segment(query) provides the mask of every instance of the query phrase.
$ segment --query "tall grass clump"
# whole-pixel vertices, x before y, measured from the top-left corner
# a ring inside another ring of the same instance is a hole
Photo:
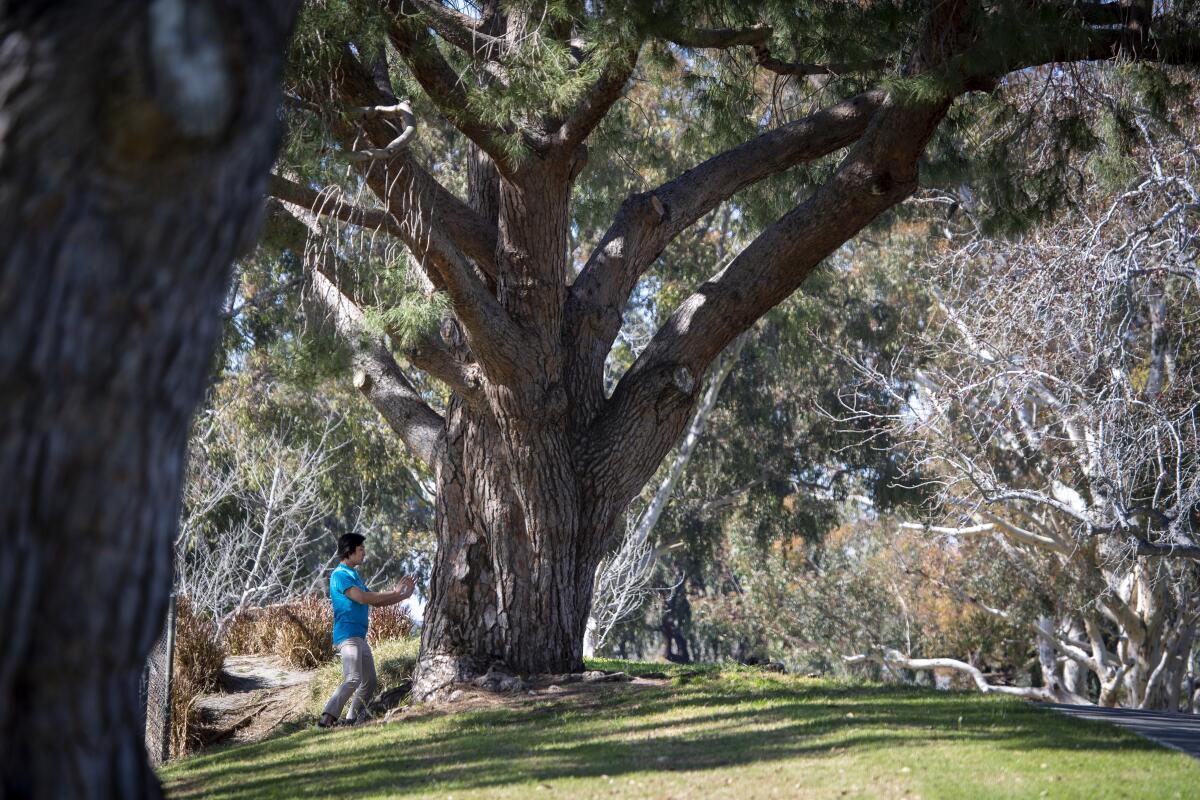
[[[176,598],[175,643],[172,688],[171,733],[171,753],[174,758],[185,755],[199,743],[198,735],[199,721],[196,700],[201,694],[215,690],[226,653],[224,646],[218,639],[215,627],[211,620],[194,609],[186,597],[180,596]]]
[[[226,626],[224,641],[232,655],[276,655],[292,667],[300,669],[312,669],[333,658],[332,637],[332,609],[328,600],[318,596],[306,596],[288,602],[259,608],[247,608],[238,613]]]
[[[382,641],[398,639],[406,639],[413,635],[415,625],[413,619],[401,605],[397,604],[391,606],[371,608],[368,634],[368,642],[373,648]]]

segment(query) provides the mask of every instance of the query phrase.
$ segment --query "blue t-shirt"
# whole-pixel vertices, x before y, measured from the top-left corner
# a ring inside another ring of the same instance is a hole
[[[333,635],[333,642],[335,646],[346,639],[354,637],[365,638],[367,634],[369,615],[368,605],[354,601],[344,593],[347,589],[355,586],[364,592],[370,591],[354,569],[340,563],[331,573],[330,588],[334,616]]]

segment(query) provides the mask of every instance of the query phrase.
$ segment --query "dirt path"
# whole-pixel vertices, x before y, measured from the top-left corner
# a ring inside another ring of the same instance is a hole
[[[280,725],[301,716],[307,708],[315,672],[291,669],[277,656],[231,656],[226,659],[220,678],[222,692],[199,696],[196,702],[200,715],[201,729],[199,733],[206,745],[223,741],[246,742],[259,741]]]

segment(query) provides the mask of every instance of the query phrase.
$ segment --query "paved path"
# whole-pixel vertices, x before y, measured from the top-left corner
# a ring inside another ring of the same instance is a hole
[[[1119,725],[1163,746],[1200,758],[1200,715],[1183,713],[1056,704],[1045,703],[1044,706],[1078,718],[1104,721]]]

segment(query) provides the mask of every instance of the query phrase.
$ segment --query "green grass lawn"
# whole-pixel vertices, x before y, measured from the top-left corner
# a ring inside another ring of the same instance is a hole
[[[754,670],[709,668],[698,675],[677,677],[662,687],[639,689],[627,685],[602,695],[540,700],[516,707],[452,714],[433,714],[395,723],[328,732],[304,728],[258,744],[226,748],[172,763],[161,772],[170,797],[300,798],[304,797],[555,798],[841,798],[845,797],[1000,798],[1200,798],[1200,762],[1110,726],[1070,719],[1013,699],[761,674]],[[601,669],[663,670],[662,665],[597,662]]]

